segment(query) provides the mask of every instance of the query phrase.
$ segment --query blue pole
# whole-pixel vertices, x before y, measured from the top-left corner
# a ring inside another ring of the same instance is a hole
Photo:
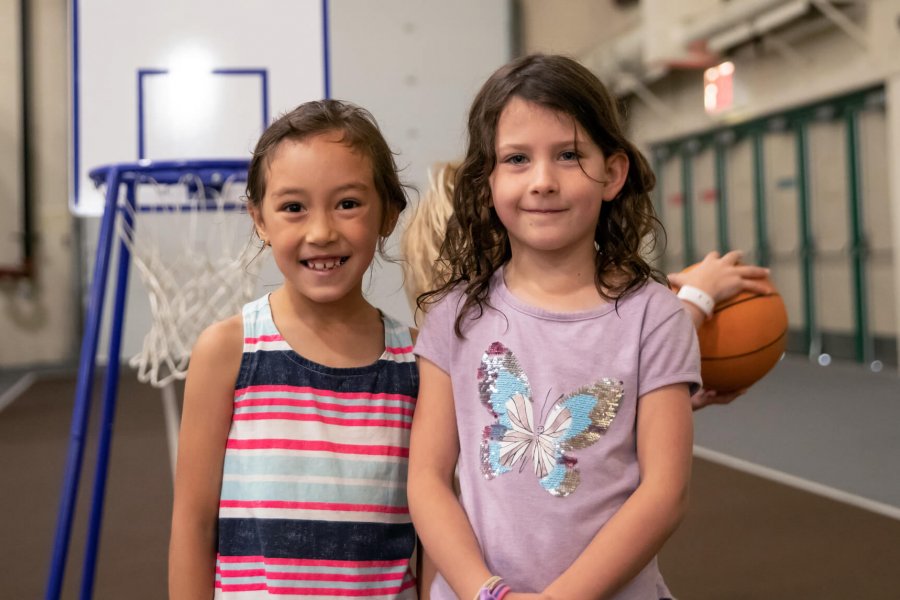
[[[87,321],[82,343],[73,415],[63,488],[57,522],[50,572],[45,596],[45,600],[57,600],[60,596],[78,488],[91,401],[95,363],[112,243],[119,184],[119,168],[113,167],[108,170],[106,181],[107,190],[105,211],[102,218],[87,316]]]
[[[118,269],[113,311],[108,363],[105,380],[97,459],[95,472],[92,505],[83,567],[80,598],[88,600],[92,599],[104,503],[111,444],[116,408],[121,352],[122,334],[127,293],[130,261],[130,253],[124,240],[119,240]],[[126,225],[126,231],[131,231],[133,226],[133,218],[136,201],[135,183],[131,180],[127,185],[127,202],[130,210],[123,212],[122,217]]]

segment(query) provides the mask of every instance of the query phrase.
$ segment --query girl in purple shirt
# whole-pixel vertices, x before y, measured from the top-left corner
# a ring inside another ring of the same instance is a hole
[[[444,285],[424,298],[430,309],[415,349],[420,359],[420,394],[412,430],[409,481],[410,512],[424,545],[439,572],[431,589],[432,598],[664,598],[670,595],[657,569],[655,556],[684,514],[690,475],[692,437],[690,396],[700,385],[697,345],[690,318],[643,256],[660,228],[649,197],[655,178],[642,154],[624,136],[615,101],[591,72],[566,57],[533,55],[513,61],[492,75],[477,95],[469,116],[469,148],[455,183],[454,209],[441,257],[450,272]],[[451,482],[458,467],[461,494],[456,496]]]

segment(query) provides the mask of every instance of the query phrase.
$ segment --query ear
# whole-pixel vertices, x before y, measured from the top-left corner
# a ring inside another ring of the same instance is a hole
[[[386,212],[380,233],[383,238],[386,238],[390,236],[398,223],[400,212],[393,206],[390,205],[386,207]]]
[[[623,152],[617,152],[605,159],[606,173],[605,173],[607,182],[602,193],[602,200],[609,201],[615,199],[624,186],[628,176],[630,163],[627,155]]]
[[[248,211],[253,221],[256,232],[259,238],[265,242],[268,238],[266,228],[261,212],[261,206],[253,203],[248,203],[247,205]]]

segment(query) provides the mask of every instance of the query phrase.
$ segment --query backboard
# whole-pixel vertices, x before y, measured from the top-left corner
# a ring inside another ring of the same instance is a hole
[[[328,96],[327,0],[268,0],[264,3],[241,0],[156,0],[152,2],[123,2],[119,0],[70,0],[70,211],[79,216],[94,216],[103,213],[103,196],[88,179],[88,170],[101,165],[127,161],[198,158],[248,158],[258,137],[272,119],[305,101]]]

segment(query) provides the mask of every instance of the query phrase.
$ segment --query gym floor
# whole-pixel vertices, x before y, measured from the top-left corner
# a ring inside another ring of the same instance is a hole
[[[873,374],[854,365],[835,364],[823,369],[799,357],[788,357],[746,395],[727,407],[710,407],[696,414],[696,455],[691,507],[685,521],[660,554],[661,567],[673,592],[681,599],[893,598],[900,586],[900,482],[900,397],[896,372]],[[34,374],[0,374],[0,462],[4,493],[0,495],[0,539],[7,540],[0,552],[0,597],[33,598],[43,596],[49,565],[71,417],[74,377],[71,373],[47,372]],[[158,599],[166,596],[166,558],[172,489],[162,405],[158,391],[137,383],[126,370],[121,384],[95,590],[96,598]],[[69,556],[63,598],[77,598],[92,478],[97,418],[91,425]]]

